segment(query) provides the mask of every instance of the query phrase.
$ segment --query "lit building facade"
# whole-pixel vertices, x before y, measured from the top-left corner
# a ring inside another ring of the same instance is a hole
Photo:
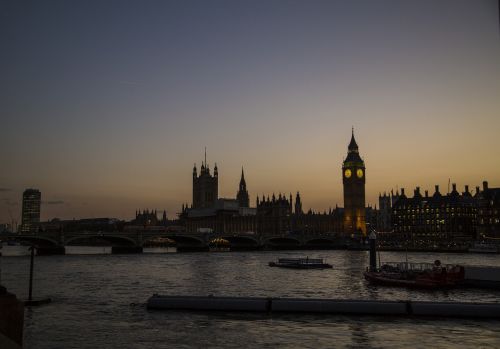
[[[494,240],[500,239],[500,188],[489,188],[488,182],[484,181],[483,184],[483,190],[479,192],[479,188],[476,188],[477,195],[475,197],[477,201],[477,239],[480,240],[496,239]]]
[[[40,220],[41,196],[41,192],[36,189],[27,189],[23,192],[22,207],[22,216],[21,233],[30,233],[37,232],[39,228]]]
[[[449,243],[459,243],[472,240],[475,236],[476,220],[476,201],[469,191],[468,186],[465,186],[465,190],[461,195],[457,190],[453,183],[453,190],[445,196],[441,194],[437,185],[431,197],[426,190],[423,196],[418,186],[414,191],[414,195],[410,198],[405,195],[404,189],[400,189],[402,193],[392,208],[392,217],[393,231],[398,240],[411,247],[417,248],[426,247],[444,248],[451,247]]]

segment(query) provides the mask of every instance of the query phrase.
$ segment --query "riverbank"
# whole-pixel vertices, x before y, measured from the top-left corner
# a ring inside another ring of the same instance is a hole
[[[13,348],[14,349],[21,348],[23,343],[24,310],[24,306],[22,302],[18,300],[14,294],[7,292],[6,288],[0,285],[0,348],[5,349]]]

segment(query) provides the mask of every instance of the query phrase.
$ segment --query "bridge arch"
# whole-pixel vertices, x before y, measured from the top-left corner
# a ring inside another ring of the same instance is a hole
[[[171,234],[167,233],[163,233],[163,234],[152,235],[147,237],[147,239],[143,239],[143,241],[149,241],[153,239],[160,238],[166,238],[174,241],[177,245],[181,244],[194,245],[192,246],[199,245],[204,245],[205,243],[206,242],[201,239],[196,237],[183,235]]]
[[[317,237],[319,238],[314,238],[309,240],[305,242],[305,247],[311,249],[331,249],[335,244],[335,240],[330,238],[322,237]]]
[[[74,236],[69,238],[64,241],[65,245],[73,244],[79,240],[83,240],[94,239],[104,240],[108,242],[112,245],[131,246],[137,246],[137,242],[133,239],[126,236],[115,235],[99,234],[95,233],[97,234],[93,234],[81,236]]]
[[[272,248],[279,249],[295,249],[300,247],[302,243],[298,239],[290,237],[272,237],[265,240],[264,245]]]
[[[230,245],[231,250],[254,250],[258,248],[260,244],[257,238],[250,236],[225,235],[221,235],[218,237],[228,241]]]
[[[204,251],[208,251],[209,249],[208,245],[203,239],[192,236],[180,235],[172,235],[168,234],[163,236],[175,241],[175,245],[178,252],[191,252]]]
[[[174,246],[176,245],[176,241],[167,236],[161,235],[157,235],[159,236],[153,236],[143,237],[142,241],[142,245],[145,247],[151,247],[149,246],[153,245],[156,247],[161,246],[161,247],[170,246]]]
[[[34,235],[28,235],[30,236],[22,235],[16,235],[14,236],[10,236],[9,235],[8,240],[12,240],[22,242],[26,242],[32,244],[46,246],[59,246],[60,244],[59,242],[53,239],[47,237]]]

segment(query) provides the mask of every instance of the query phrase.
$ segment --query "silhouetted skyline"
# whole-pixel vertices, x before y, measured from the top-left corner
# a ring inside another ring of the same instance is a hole
[[[436,183],[446,189],[449,177],[461,187],[467,184],[473,188],[487,179],[494,187],[500,185],[500,164],[497,160],[500,141],[496,134],[500,126],[500,48],[497,1],[409,1],[405,2],[275,1],[179,1],[167,2],[109,1],[19,3],[11,0],[1,4],[0,39],[3,48],[0,57],[2,120],[0,190],[0,221],[8,221],[11,214],[20,219],[22,191],[31,186],[43,192],[41,219],[108,216],[131,219],[137,207],[166,209],[171,218],[191,196],[191,173],[194,162],[200,163],[206,145],[209,165],[219,164],[220,197],[235,197],[243,168],[251,204],[260,193],[301,191],[304,209],[322,210],[342,203],[342,176],[340,168],[348,145],[352,125],[369,174],[366,185],[366,203],[376,205],[379,193],[397,187],[432,189]]]

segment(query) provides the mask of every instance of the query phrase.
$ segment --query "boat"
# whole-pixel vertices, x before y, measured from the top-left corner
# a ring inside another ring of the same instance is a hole
[[[406,262],[396,263],[384,263],[378,270],[372,271],[368,270],[364,272],[365,279],[371,283],[380,285],[402,287],[428,289],[451,288],[458,286],[464,281],[464,267],[457,265],[442,265],[440,261],[436,260],[434,264],[428,263],[410,263]]]
[[[305,257],[307,258],[281,258],[274,262],[269,262],[269,266],[274,267],[288,268],[301,269],[321,269],[332,268],[332,265],[324,262],[323,259],[316,259]]]
[[[209,244],[209,251],[212,252],[228,252],[231,250],[230,247],[230,242],[227,240],[223,238],[216,238],[212,240],[211,240]]]
[[[491,244],[482,242],[475,242],[473,246],[468,249],[468,252],[475,253],[499,253],[499,249],[498,248],[495,244]]]

